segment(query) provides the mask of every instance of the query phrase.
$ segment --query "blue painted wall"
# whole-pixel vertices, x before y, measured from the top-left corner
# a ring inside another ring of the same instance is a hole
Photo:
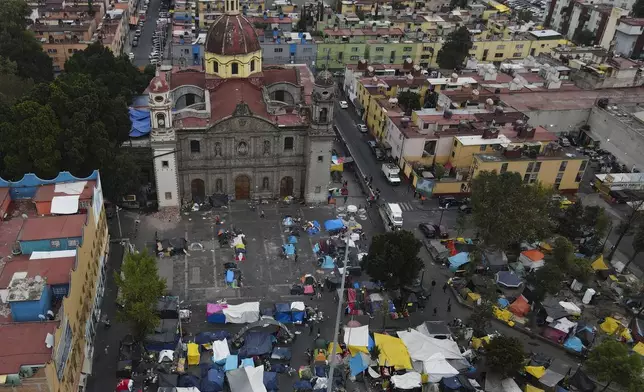
[[[42,251],[47,252],[51,251],[74,250],[82,244],[82,237],[78,236],[80,237],[76,237],[57,239],[48,239],[29,241],[20,241],[20,246],[22,254],[28,255],[36,251]],[[51,240],[55,240],[60,242],[60,247],[55,248],[51,246]],[[76,240],[78,245],[69,246],[69,240]]]
[[[60,172],[57,177],[51,180],[41,179],[34,174],[25,174],[21,180],[13,182],[0,178],[0,187],[3,188],[9,187],[12,200],[19,199],[32,198],[35,194],[39,186],[49,184],[54,184],[62,182],[85,181],[94,180],[98,180],[98,172],[96,169],[91,175],[85,178],[79,178],[74,176],[68,172]]]
[[[51,309],[51,290],[49,286],[45,286],[43,293],[39,301],[32,301],[10,302],[10,305],[13,321],[16,322],[39,321],[39,315],[41,314],[46,315],[47,311]]]

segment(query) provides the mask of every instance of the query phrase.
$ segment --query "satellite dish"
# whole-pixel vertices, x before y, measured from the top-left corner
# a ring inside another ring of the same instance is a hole
[[[40,275],[36,275],[34,278],[34,281],[39,283],[43,281],[43,279]]]

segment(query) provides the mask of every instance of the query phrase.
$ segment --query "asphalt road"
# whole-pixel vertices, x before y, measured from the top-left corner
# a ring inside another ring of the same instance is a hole
[[[149,64],[149,60],[148,57],[152,49],[152,38],[155,30],[160,8],[161,0],[150,0],[145,22],[143,26],[141,35],[139,38],[137,47],[131,47],[130,52],[134,53],[134,64],[137,66],[145,66]],[[130,33],[130,46],[134,36],[135,28]],[[139,4],[139,9],[142,9],[145,0],[141,0]]]

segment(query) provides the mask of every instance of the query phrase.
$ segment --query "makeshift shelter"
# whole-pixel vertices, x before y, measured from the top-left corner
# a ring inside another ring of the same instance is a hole
[[[600,329],[607,334],[610,335],[616,334],[619,330],[623,328],[622,324],[616,319],[612,317],[606,317],[603,322],[599,325]]]
[[[205,332],[201,332],[196,335],[195,336],[194,342],[201,345],[207,344],[211,344],[212,342],[229,338],[230,336],[229,332],[225,331],[215,331],[211,332],[207,331]]]
[[[224,389],[224,382],[225,374],[223,370],[216,368],[210,368],[207,372],[205,377],[202,377],[200,385],[200,392],[222,392]]]
[[[464,265],[465,264],[469,263],[469,253],[465,252],[460,252],[455,255],[448,258],[448,260],[450,267],[450,271],[455,272],[460,269],[460,267]]]
[[[227,339],[215,341],[212,344],[213,361],[217,363],[218,362],[223,361],[230,356],[230,351]]]
[[[633,347],[633,351],[642,356],[644,356],[644,343],[640,342],[639,342]]]
[[[482,252],[482,260],[484,265],[488,267],[491,272],[497,272],[502,271],[507,269],[508,259],[505,253],[501,250],[486,250]]]
[[[161,387],[177,387],[178,385],[178,375],[176,374],[172,374],[158,373],[158,386]]]
[[[292,318],[290,305],[287,303],[276,303],[275,306],[275,311],[274,318],[279,322],[286,324],[292,323]]]
[[[445,392],[475,392],[476,390],[472,385],[467,378],[461,375],[456,376],[448,377],[441,379],[439,389]]]
[[[590,347],[595,339],[596,331],[593,327],[586,325],[582,323],[578,323],[575,329],[574,333],[575,337],[579,338],[582,344],[586,347]]]
[[[352,377],[354,377],[366,370],[369,366],[370,360],[369,354],[361,352],[354,354],[349,361],[350,372]]]
[[[188,343],[187,346],[187,361],[189,366],[195,366],[199,364],[200,360],[200,358],[199,345],[195,343]]]
[[[445,321],[426,321],[415,329],[422,334],[428,337],[440,339],[447,339],[451,338],[452,333],[449,327]]]
[[[279,339],[287,342],[293,340],[295,336],[284,324],[279,322],[272,318],[264,317],[254,323],[249,324],[242,328],[233,338],[233,342],[239,343],[248,332],[255,331],[267,332],[276,335]]]
[[[179,375],[178,384],[177,390],[181,391],[182,390],[190,390],[194,391],[199,392],[197,388],[199,387],[200,383],[200,378],[192,374],[187,373]]]
[[[538,250],[534,249],[530,250],[522,251],[519,257],[519,260],[522,264],[526,270],[535,270],[542,267],[544,264],[544,254]]]
[[[568,312],[561,306],[557,300],[551,297],[549,297],[541,302],[541,311],[546,312],[543,316],[547,324],[555,320],[568,316]]]
[[[298,301],[290,303],[291,313],[291,317],[294,324],[302,324],[304,321],[306,317],[306,308],[304,302]]]
[[[376,346],[380,348],[380,355],[378,361],[381,366],[392,366],[398,369],[412,369],[412,366],[409,354],[405,345],[401,339],[386,335],[375,333],[374,338]]]
[[[361,351],[367,353],[368,353],[369,339],[370,339],[369,332],[369,325],[353,327],[344,327],[344,335],[343,337],[345,345],[350,349],[352,353]]]
[[[604,260],[603,255],[600,255],[591,265],[594,271],[606,271],[610,269],[608,265],[606,264]]]
[[[245,367],[229,371],[226,375],[231,392],[268,392],[264,384],[264,369],[263,365],[258,367]]]
[[[529,384],[526,384],[525,388],[525,392],[545,392],[544,390],[533,386]]]
[[[207,320],[209,323],[213,323],[222,324],[226,323],[226,319],[223,310],[227,305],[208,303],[206,308]]]
[[[492,373],[487,373],[485,381],[485,385],[484,392],[523,392],[516,382],[511,378],[502,379],[496,375]]]
[[[568,314],[568,315],[575,316],[580,316],[582,311],[581,310],[576,304],[572,303],[573,302],[560,301],[559,304],[563,309],[565,309]]]
[[[422,387],[421,378],[421,374],[416,372],[411,371],[401,375],[395,375],[391,377],[391,381],[393,385],[396,390],[407,390]]]
[[[344,229],[344,224],[342,220],[340,219],[335,219],[333,220],[328,220],[324,222],[324,227],[327,232],[331,232],[338,231]]]
[[[423,362],[424,373],[428,374],[428,378],[429,382],[437,382],[441,381],[444,377],[451,377],[459,374],[458,370],[449,364],[442,353],[435,353]]]
[[[580,366],[575,373],[568,379],[568,384],[573,387],[580,392],[594,392],[596,387],[593,381],[582,371]]]
[[[259,331],[249,331],[244,337],[244,344],[239,350],[238,357],[246,358],[268,354],[272,352],[272,338],[271,333]]]
[[[408,331],[398,331],[397,334],[405,345],[412,360],[417,361],[426,361],[433,355],[437,353],[442,354],[445,359],[462,359],[463,357],[456,342],[449,339],[438,339],[427,336],[413,329]]]
[[[158,315],[160,319],[179,319],[179,297],[175,296],[162,296],[157,302],[156,310]]]
[[[545,374],[546,370],[547,369],[543,366],[526,366],[524,369],[527,373],[531,375],[537,379],[540,379]]]
[[[320,264],[320,268],[325,269],[333,269],[335,268],[335,264],[334,260],[331,256],[327,255],[324,256],[320,258],[322,259],[322,260]]]
[[[222,310],[225,316],[226,323],[242,324],[247,323],[252,323],[258,321],[260,316],[260,302],[247,302],[237,305],[229,305]]]
[[[539,378],[539,382],[545,386],[549,388],[553,388],[570,373],[571,367],[559,359],[554,359],[550,365],[546,370],[542,377]]]
[[[514,314],[519,317],[523,317],[529,313],[530,309],[530,305],[525,297],[521,295],[510,305],[508,309]]]
[[[519,288],[523,283],[519,277],[513,273],[508,271],[501,271],[496,273],[496,284],[507,288],[514,289]]]
[[[270,392],[275,392],[279,391],[279,384],[277,374],[276,372],[264,372],[263,377],[263,382],[266,389]]]

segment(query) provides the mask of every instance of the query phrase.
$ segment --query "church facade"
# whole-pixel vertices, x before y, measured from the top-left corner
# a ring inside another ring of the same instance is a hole
[[[225,194],[236,200],[293,196],[311,202],[325,202],[329,181],[329,171],[334,133],[332,128],[335,93],[335,84],[331,74],[323,70],[315,79],[307,65],[294,65],[279,67],[263,67],[259,41],[253,25],[240,13],[238,0],[226,0],[226,13],[210,26],[205,46],[205,68],[176,68],[158,74],[151,82],[148,89],[152,126],[151,137],[159,207],[176,207],[187,201],[202,201],[214,194]]]

